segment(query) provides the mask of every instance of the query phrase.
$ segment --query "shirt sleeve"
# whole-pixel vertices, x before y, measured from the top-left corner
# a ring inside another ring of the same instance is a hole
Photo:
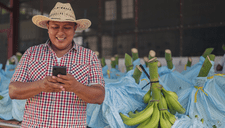
[[[28,62],[30,61],[28,61],[30,57],[30,52],[31,48],[27,49],[26,51],[21,58],[12,77],[10,81],[11,82],[19,81],[22,82],[28,82],[28,71],[27,73],[28,67]]]
[[[103,86],[103,87],[105,86],[105,82],[103,77],[102,68],[98,58],[97,59],[97,55],[93,52],[91,53],[93,54],[90,64],[89,72],[90,72],[88,80],[89,86],[95,84],[99,84]]]

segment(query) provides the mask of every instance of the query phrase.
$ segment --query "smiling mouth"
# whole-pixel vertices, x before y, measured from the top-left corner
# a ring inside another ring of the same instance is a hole
[[[63,38],[56,37],[57,40],[60,41],[64,41],[66,38],[65,37]]]

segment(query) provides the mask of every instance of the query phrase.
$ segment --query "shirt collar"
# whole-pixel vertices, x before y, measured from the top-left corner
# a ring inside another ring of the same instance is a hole
[[[72,40],[73,46],[71,49],[74,49],[76,51],[78,49],[78,45],[73,41],[75,40]],[[48,39],[45,44],[45,46],[51,49],[52,49],[50,46],[51,41],[49,40],[51,39]]]

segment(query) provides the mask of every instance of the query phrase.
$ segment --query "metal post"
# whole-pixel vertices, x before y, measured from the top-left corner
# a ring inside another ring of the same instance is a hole
[[[10,31],[8,33],[8,49],[7,58],[9,58],[13,55],[18,51],[17,46],[18,48],[17,42],[18,44],[18,32],[19,34],[18,30],[19,24],[18,26],[19,22],[19,1],[17,0],[10,0],[10,6],[12,10],[10,13]]]
[[[101,59],[102,55],[102,0],[98,0],[98,45],[97,43],[98,47],[99,56]]]
[[[183,55],[183,0],[180,0],[180,25],[179,29],[180,35],[180,57],[184,56]]]
[[[135,34],[135,46],[138,50],[138,0],[135,0],[135,32],[134,30]]]

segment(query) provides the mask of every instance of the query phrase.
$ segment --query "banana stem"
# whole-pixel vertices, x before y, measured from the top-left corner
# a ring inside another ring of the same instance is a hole
[[[215,55],[214,54],[210,54],[208,55],[210,60],[213,61],[215,60]]]
[[[106,64],[105,62],[105,58],[103,56],[101,59],[101,64],[103,68]]]
[[[188,60],[186,65],[187,67],[191,67],[192,62],[192,58],[190,57],[188,57]]]
[[[222,48],[225,52],[225,45],[223,43]]]
[[[215,49],[213,48],[207,48],[204,52],[202,56],[205,58],[210,54],[211,54],[211,52]]]
[[[11,57],[9,60],[9,64],[15,64],[15,59]]]
[[[157,61],[154,57],[153,59],[149,60],[149,66],[150,80],[152,84],[151,85],[152,94],[153,100],[155,100],[160,101],[161,95],[161,89],[163,87],[159,84],[158,71],[158,59]]]
[[[17,51],[16,56],[18,60],[18,62],[19,62],[22,56],[22,53],[18,52]]]
[[[212,66],[212,64],[208,56],[207,56],[202,66],[198,75],[198,77],[206,77],[208,74]]]
[[[173,67],[172,58],[171,51],[168,49],[166,49],[165,52],[165,58],[167,63],[167,67],[170,69],[174,68]]]
[[[127,72],[133,69],[132,59],[131,56],[126,53],[125,54],[125,62],[126,70]]]
[[[131,50],[132,54],[132,60],[134,61],[139,58],[138,51],[136,48],[132,48]]]
[[[133,77],[134,78],[136,83],[138,84],[139,83],[142,72],[142,70],[137,64],[134,70]]]
[[[115,60],[117,66],[119,63],[119,57],[117,53],[114,57],[115,57]]]
[[[158,61],[158,67],[161,67],[162,66],[160,61]]]
[[[149,60],[155,57],[156,54],[154,50],[150,50],[149,53]]]
[[[149,61],[148,57],[145,56],[144,59],[143,57],[146,67],[148,67],[148,61]]]
[[[114,57],[112,57],[111,60],[111,68],[116,68],[116,61]]]

